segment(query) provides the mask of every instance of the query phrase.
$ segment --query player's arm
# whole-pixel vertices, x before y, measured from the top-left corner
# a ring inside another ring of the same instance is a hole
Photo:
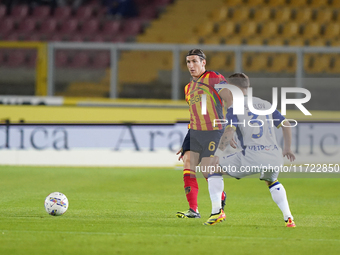
[[[219,147],[218,148],[223,151],[225,150],[226,146],[230,144],[233,148],[236,148],[236,143],[233,138],[234,137],[234,133],[236,129],[238,121],[237,116],[233,114],[233,107],[229,107],[227,110],[226,117],[227,125],[221,138],[219,143]]]
[[[295,160],[295,156],[292,151],[291,148],[292,135],[290,122],[286,120],[282,123],[284,123],[284,125],[282,125],[283,136],[284,144],[283,150],[283,154],[284,158],[286,156],[290,161],[291,162]]]
[[[223,134],[220,140],[218,148],[223,151],[224,151],[229,144],[234,148],[235,144],[235,141],[233,139],[235,130],[234,128],[229,126],[225,129]]]
[[[231,91],[228,89],[224,89],[226,88],[222,89],[219,93],[220,96],[223,100],[226,108],[228,109],[233,103],[233,99]]]
[[[291,162],[295,160],[295,156],[292,151],[291,148],[292,135],[290,122],[286,120],[284,116],[282,116],[280,112],[277,110],[275,110],[272,115],[272,116],[274,120],[274,125],[278,128],[282,127],[284,144],[282,154],[283,152],[283,157],[287,157],[290,161]]]

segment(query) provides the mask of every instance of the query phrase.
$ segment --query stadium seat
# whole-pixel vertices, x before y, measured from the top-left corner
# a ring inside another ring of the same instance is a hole
[[[340,32],[340,24],[338,23],[330,23],[326,25],[322,37],[326,39],[332,39],[338,36],[339,36]]]
[[[30,41],[37,41],[35,42],[42,41],[46,41],[47,38],[37,33],[30,33],[25,36],[25,40]]]
[[[110,66],[110,53],[107,51],[101,51],[97,53],[96,53],[93,59],[93,62],[92,67],[97,68],[106,68]]]
[[[272,9],[268,7],[261,7],[256,9],[253,16],[253,20],[257,22],[262,22],[266,21],[270,19],[272,15]]]
[[[267,71],[277,73],[282,72],[286,72],[291,69],[289,69],[289,65],[293,64],[291,61],[292,54],[284,53],[280,53],[278,54],[271,54],[269,55]]]
[[[244,22],[240,25],[240,29],[238,35],[242,37],[249,37],[255,35],[257,32],[257,22],[251,21],[247,21],[249,22]]]
[[[216,35],[210,35],[204,38],[204,44],[212,44],[216,45],[221,44],[221,43],[222,40],[220,36]]]
[[[240,8],[235,8],[232,12],[232,17],[230,19],[231,21],[236,22],[241,22],[247,20],[249,17],[249,13],[250,15],[249,9],[246,7],[238,7]]]
[[[49,17],[51,12],[50,7],[46,5],[42,6],[37,6],[33,9],[32,16],[36,18],[37,19],[45,19]]]
[[[274,21],[270,21],[263,23],[260,27],[260,35],[264,38],[269,38],[278,34],[278,24]]]
[[[340,73],[340,57],[339,55],[335,55],[331,57],[330,58],[330,66],[329,70],[326,71],[330,73],[334,73],[336,74]]]
[[[209,20],[213,22],[219,22],[227,19],[228,13],[228,8],[224,6],[223,6],[220,8],[215,9],[210,13],[209,18]]]
[[[266,44],[270,46],[283,46],[285,45],[285,41],[287,41],[283,38],[277,37],[273,37],[275,38],[271,38],[266,40]]]
[[[14,28],[15,23],[14,22],[13,18],[9,17],[5,18],[3,18],[0,23],[0,34],[1,38],[5,38],[9,33],[11,33]]]
[[[72,33],[74,34],[66,35],[65,38],[67,41],[76,42],[82,42],[86,41],[86,35],[79,33]]]
[[[225,38],[224,37],[225,43],[225,44],[230,45],[239,45],[243,43],[243,38],[239,36],[229,36]]]
[[[23,50],[13,50],[9,52],[8,57],[7,65],[10,67],[19,67],[24,65],[25,61],[25,51]]]
[[[229,22],[224,22],[219,24],[219,28],[218,29],[217,34],[222,37],[227,37],[234,34],[235,33],[235,29],[236,25],[234,22],[228,21]]]
[[[264,44],[264,39],[262,37],[256,36],[255,37],[247,38],[246,43],[248,44],[246,45],[259,46]]]
[[[311,21],[312,19],[313,10],[311,8],[307,8],[307,7],[305,8],[301,8],[297,9],[294,13],[294,21],[301,24],[301,23],[305,23]]]
[[[24,18],[28,16],[29,10],[29,9],[28,5],[14,5],[12,8],[11,13],[11,17],[12,17],[17,20],[23,19]]]
[[[61,6],[56,8],[54,14],[54,18],[59,21],[63,21],[67,19],[71,16],[71,11],[72,11],[70,7],[66,6]]]
[[[39,29],[39,33],[47,35],[55,32],[57,28],[57,23],[56,19],[52,18],[49,18],[42,22]]]
[[[27,61],[26,66],[30,68],[35,68],[37,63],[37,51],[35,50],[29,50],[27,53]]]
[[[281,32],[280,37],[285,38],[289,38],[297,36],[299,33],[299,24],[296,22],[288,22],[284,24],[283,23],[282,34]]]
[[[71,60],[70,67],[75,68],[83,68],[88,67],[89,63],[89,54],[87,52],[82,51],[75,53],[75,54]]]
[[[71,34],[78,30],[78,20],[76,19],[66,19],[61,25],[60,29],[60,33],[65,34]]]
[[[54,33],[49,36],[48,37],[48,41],[55,42],[59,42],[64,40],[63,37],[64,36],[58,33]]]
[[[266,3],[266,0],[249,0],[246,2],[247,6],[252,7],[257,7],[262,5]]]
[[[312,39],[318,37],[320,34],[320,24],[316,22],[311,22],[307,24],[303,27],[303,32],[302,34],[303,38],[308,39]]]
[[[326,0],[310,0],[310,2],[309,6],[313,8],[321,8],[329,6],[328,3],[330,1]]]
[[[301,47],[305,45],[305,40],[303,38],[299,37],[294,37],[296,38],[292,38],[288,40],[288,45],[290,46]]]
[[[330,3],[331,8],[334,8],[339,9],[340,7],[340,1],[336,0],[332,0]]]
[[[210,21],[208,21],[197,25],[194,29],[194,33],[198,36],[203,36],[201,37],[207,36],[213,33],[214,29],[214,22]]]
[[[328,42],[328,41],[322,38],[314,38],[316,39],[312,39],[308,41],[308,45],[311,46],[315,47],[316,46],[327,46]]]
[[[288,7],[280,7],[282,8],[277,8],[275,11],[274,20],[277,22],[281,23],[286,22],[290,20],[291,20],[291,11],[292,9]]]
[[[121,30],[123,35],[126,36],[136,35],[141,32],[142,28],[142,26],[141,21],[137,18],[133,19],[128,19],[123,21],[122,26],[122,30]]]
[[[0,67],[3,66],[7,65],[6,64],[6,57],[7,57],[4,49],[0,49]]]
[[[114,35],[118,33],[120,29],[121,25],[120,21],[116,21],[108,20],[107,22],[106,20],[101,31],[100,32],[101,34],[106,35]]]
[[[242,0],[225,0],[224,3],[227,7],[235,7],[244,5],[244,1]]]
[[[306,73],[322,73],[327,71],[328,69],[329,71],[331,61],[330,56],[327,54],[314,54],[310,53],[312,54],[305,54],[304,65],[304,66]]]
[[[288,2],[288,6],[293,8],[300,7],[305,7],[308,3],[309,0],[289,0]]]
[[[126,42],[127,39],[125,35],[117,34],[118,35],[114,35],[111,40],[111,42],[115,42],[119,43],[117,42],[121,43]]]
[[[22,36],[21,34],[20,36],[20,34],[16,32],[13,32],[8,34],[7,33],[6,37],[3,38],[7,41],[18,41],[23,39]]]
[[[267,54],[263,53],[244,53],[242,56],[242,65],[244,70],[248,72],[257,72],[266,70],[268,61]]]
[[[286,0],[267,0],[267,3],[266,4],[271,7],[278,7],[285,6],[286,4]]]
[[[21,20],[18,25],[18,29],[15,31],[21,33],[26,34],[30,33],[36,29],[36,26],[37,22],[35,18],[28,18]]]
[[[5,18],[6,12],[6,6],[4,5],[0,5],[0,21],[4,16]]]
[[[234,69],[234,54],[232,53],[219,52],[212,55],[208,63],[208,68],[211,70],[228,71],[233,71]]]
[[[83,5],[78,8],[76,12],[75,17],[80,20],[86,20],[92,18],[93,14],[94,16],[94,11],[93,6],[87,5]]]
[[[325,9],[319,9],[317,12],[315,21],[320,24],[324,24],[330,22],[333,18],[334,17],[333,10],[329,8]]]
[[[56,51],[55,56],[55,63],[56,67],[64,67],[64,68],[68,66],[68,56],[67,52],[61,50],[57,50],[59,51]]]
[[[81,27],[80,32],[81,33],[85,35],[89,35],[97,33],[97,32],[99,29],[99,20],[94,18],[84,21],[84,22]]]
[[[156,9],[157,8],[148,7],[144,7],[146,8],[141,8],[139,11],[139,15],[138,17],[142,18],[140,19],[151,20],[157,17],[158,13]]]
[[[186,44],[200,44],[204,42],[202,41],[204,41],[202,37],[198,36],[194,36],[196,35],[192,36],[191,36],[187,38],[184,42]]]

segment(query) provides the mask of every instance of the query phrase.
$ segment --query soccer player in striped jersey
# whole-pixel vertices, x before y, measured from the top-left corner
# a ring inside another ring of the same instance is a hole
[[[244,107],[244,114],[233,114],[233,106],[229,106],[226,116],[228,123],[224,134],[221,139],[222,151],[226,144],[230,142],[235,130],[242,150],[230,155],[225,154],[219,159],[219,163],[222,168],[219,173],[211,174],[208,179],[208,185],[210,196],[212,203],[212,212],[210,218],[203,224],[208,225],[213,225],[224,220],[220,220],[221,203],[218,198],[223,191],[224,187],[222,173],[238,179],[253,174],[260,173],[260,180],[264,180],[269,188],[273,200],[278,206],[283,213],[283,217],[287,227],[296,227],[289,206],[284,186],[277,180],[280,168],[283,164],[283,157],[286,156],[291,162],[295,160],[295,156],[291,150],[291,127],[288,121],[276,110],[271,115],[257,115],[251,112],[248,107],[248,100],[245,100]],[[244,73],[235,73],[228,78],[228,82],[240,88],[247,98],[247,90],[250,84],[249,79]],[[255,109],[260,110],[266,110],[272,108],[269,102],[253,96],[252,103]],[[274,126],[278,128],[282,127],[284,143],[283,152],[277,143],[274,131]]]
[[[196,177],[195,167],[200,163],[202,167],[207,166],[211,166],[214,162],[214,154],[216,150],[223,132],[224,128],[221,124],[214,126],[214,120],[219,119],[223,117],[223,105],[231,102],[232,98],[231,92],[227,89],[219,89],[214,86],[220,83],[227,83],[223,75],[213,71],[206,71],[206,57],[203,51],[199,49],[191,49],[186,56],[186,61],[188,69],[192,77],[192,81],[185,86],[185,96],[186,100],[189,105],[190,119],[189,129],[182,146],[180,153],[184,163],[183,180],[184,178],[184,188],[189,206],[189,210],[184,212],[177,212],[176,216],[180,218],[200,218],[197,202],[198,188]],[[220,199],[222,202],[222,206],[224,206],[226,197],[224,192],[221,192]],[[206,178],[208,173],[205,174]]]

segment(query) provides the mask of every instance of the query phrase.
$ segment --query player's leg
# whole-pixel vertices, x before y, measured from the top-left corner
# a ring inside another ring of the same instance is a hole
[[[183,157],[184,165],[183,178],[184,184],[184,188],[187,200],[189,204],[189,210],[190,210],[196,213],[195,218],[199,218],[200,216],[198,212],[198,205],[197,201],[198,191],[199,190],[197,181],[196,177],[195,168],[199,161],[199,153],[190,151],[186,151]]]
[[[265,180],[271,194],[273,200],[277,205],[281,211],[283,215],[283,217],[287,227],[296,227],[293,216],[292,216],[289,205],[286,193],[286,191],[283,185],[277,180],[278,174],[278,172],[267,172],[261,174],[261,180]]]
[[[208,188],[212,206],[212,211],[210,216],[206,222],[205,221],[204,225],[213,225],[220,222],[224,221],[226,219],[226,215],[225,215],[221,200],[221,194],[225,194],[224,189],[224,183],[222,175],[223,174],[219,171],[220,169],[214,173],[210,173],[207,180],[208,180]],[[218,160],[218,157],[214,158]],[[214,162],[217,163],[219,162]]]
[[[176,216],[180,218],[200,218],[200,214],[198,212],[197,200],[198,192],[198,184],[196,178],[195,167],[198,163],[199,159],[199,154],[194,152],[190,151],[191,147],[191,142],[195,142],[190,136],[190,129],[189,129],[185,138],[182,145],[182,158],[184,163],[183,178],[184,184],[184,188],[187,200],[189,204],[189,210],[184,212],[177,212]]]

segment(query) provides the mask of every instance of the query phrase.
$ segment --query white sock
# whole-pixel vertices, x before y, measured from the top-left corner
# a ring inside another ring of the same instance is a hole
[[[289,217],[293,219],[293,217],[290,211],[285,189],[283,185],[282,184],[278,182],[279,183],[270,188],[271,195],[273,200],[278,206],[282,212],[283,214],[284,220],[287,221]]]
[[[211,201],[212,205],[212,214],[214,214],[219,213],[219,212],[221,208],[221,199],[222,193],[224,189],[224,185],[223,178],[221,175],[213,175],[208,178],[208,187]]]

